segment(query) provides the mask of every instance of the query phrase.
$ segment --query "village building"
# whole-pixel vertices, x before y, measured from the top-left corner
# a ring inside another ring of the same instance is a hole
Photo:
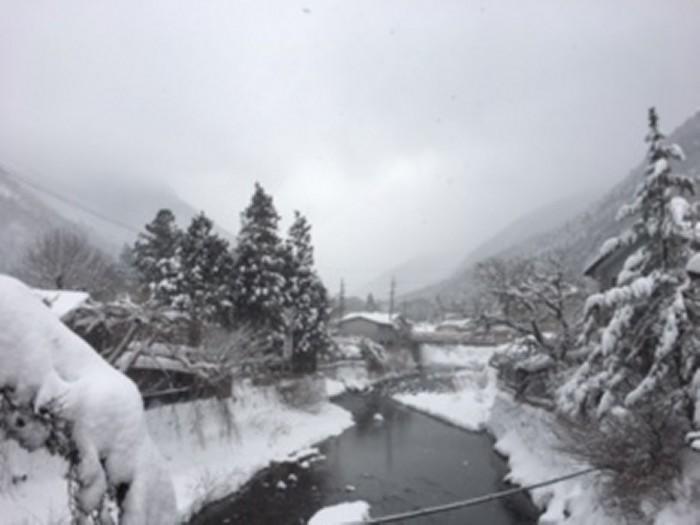
[[[605,291],[615,286],[617,282],[617,278],[625,262],[629,256],[639,248],[639,243],[633,243],[601,254],[595,257],[584,269],[584,275],[595,280],[598,284],[600,291]]]
[[[338,331],[341,335],[352,336],[366,337],[380,344],[390,346],[398,344],[402,339],[405,334],[410,332],[410,324],[399,314],[388,315],[388,313],[376,312],[355,312],[346,315],[338,321],[337,325]]]

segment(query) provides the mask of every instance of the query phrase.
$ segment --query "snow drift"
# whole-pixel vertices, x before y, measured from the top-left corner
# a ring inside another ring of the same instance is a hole
[[[16,279],[0,274],[0,425],[6,434],[28,450],[50,447],[54,425],[60,423],[67,434],[71,447],[70,460],[76,488],[74,501],[80,521],[87,522],[94,517],[107,522],[107,502],[110,489],[117,495],[121,525],[170,525],[176,521],[174,489],[163,461],[147,431],[142,399],[134,383],[107,363],[86,343],[62,324],[58,319],[29,288]]]

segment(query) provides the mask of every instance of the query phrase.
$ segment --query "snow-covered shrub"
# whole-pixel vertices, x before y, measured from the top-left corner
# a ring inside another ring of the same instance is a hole
[[[673,491],[680,476],[685,433],[688,429],[688,421],[674,411],[670,402],[658,400],[636,411],[617,412],[600,423],[595,422],[569,421],[558,427],[562,443],[563,451],[600,470],[598,477],[599,498],[608,510],[617,515],[620,520],[632,523],[650,523],[660,508],[673,499]]]
[[[0,435],[13,439],[29,450],[44,448],[65,458],[70,466],[68,474],[77,523],[108,523],[109,500],[116,499],[122,525],[169,525],[175,522],[175,501],[173,487],[163,461],[147,432],[142,399],[134,383],[112,367],[81,339],[60,322],[29,288],[15,279],[0,275],[0,425]]]

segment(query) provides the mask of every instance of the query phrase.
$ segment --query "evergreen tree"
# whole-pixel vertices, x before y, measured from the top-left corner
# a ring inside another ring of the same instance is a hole
[[[181,238],[182,232],[177,226],[174,215],[169,209],[160,209],[153,221],[145,226],[145,232],[140,233],[133,248],[133,263],[138,273],[138,277],[141,284],[145,285],[154,292],[163,284],[164,289],[168,287],[170,281],[174,276],[175,271],[173,258]]]
[[[213,223],[203,212],[193,218],[182,238],[175,255],[179,271],[174,283],[175,293],[171,295],[172,305],[188,313],[192,322],[191,343],[196,344],[199,338],[200,325],[202,321],[216,322],[226,325],[230,322],[232,305],[228,283],[232,272],[233,262],[227,242],[213,232]]]
[[[329,342],[327,332],[328,312],[329,308],[327,291],[315,271],[309,223],[299,212],[295,212],[295,219],[290,228],[286,243],[287,317],[288,326],[292,339],[292,361],[295,371],[315,371],[318,352],[326,348]]]
[[[241,228],[234,254],[233,283],[233,296],[234,310],[238,321],[265,332],[269,336],[270,350],[280,351],[283,343],[285,328],[283,312],[286,303],[284,270],[285,264],[284,248],[278,234],[279,216],[275,209],[272,197],[266,193],[257,182],[250,204],[241,215]]]
[[[645,176],[638,188],[632,202],[620,209],[619,218],[632,219],[631,224],[621,235],[606,242],[601,249],[601,256],[624,247],[633,251],[626,260],[613,288],[590,296],[586,302],[584,327],[580,342],[588,348],[587,358],[560,391],[560,407],[569,413],[581,415],[594,411],[599,418],[610,412],[621,414],[647,404],[665,399],[677,399],[676,408],[687,406],[689,387],[698,364],[697,357],[698,352],[688,320],[687,293],[691,285],[684,270],[693,236],[692,209],[683,196],[693,192],[693,181],[688,177],[672,172],[671,161],[683,159],[683,153],[678,145],[667,145],[658,127],[658,117],[653,107],[649,112],[649,132],[646,138],[649,146]]]
[[[365,306],[365,310],[368,312],[376,312],[378,309],[377,305],[372,293],[369,293],[366,300]]]

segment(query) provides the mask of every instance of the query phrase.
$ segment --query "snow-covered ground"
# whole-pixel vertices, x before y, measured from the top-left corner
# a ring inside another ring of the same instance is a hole
[[[487,347],[474,347],[462,346],[444,347],[425,345],[421,350],[424,366],[440,366],[461,367],[460,371],[456,373],[455,379],[456,391],[448,394],[444,393],[424,392],[412,394],[398,394],[394,398],[404,404],[439,417],[453,424],[472,430],[480,430],[488,422],[497,392],[495,370],[487,365],[495,348]]]
[[[341,503],[333,506],[326,507],[320,510],[309,520],[308,525],[341,525],[351,523],[360,522],[369,518],[369,504],[363,501]]]
[[[330,366],[324,367],[323,372],[325,379],[326,392],[329,397],[337,396],[349,390],[363,390],[369,387],[371,383],[367,369],[364,361],[347,361],[335,366]]]
[[[236,401],[222,403],[210,400],[160,407],[147,411],[147,422],[150,432],[164,457],[175,486],[178,509],[181,516],[187,516],[208,502],[233,492],[272,461],[282,461],[295,452],[342,432],[353,424],[351,414],[336,405],[324,403],[316,413],[294,410],[282,404],[273,390],[241,386],[234,390]],[[3,471],[9,488],[0,495],[0,514],[7,525],[60,523],[68,519],[66,485],[61,476],[65,469],[63,462],[44,453],[26,453],[12,444],[5,448]]]
[[[28,450],[40,451],[50,445],[75,458],[72,474],[75,489],[74,502],[84,515],[96,513],[105,518],[111,510],[104,503],[110,486],[128,487],[120,502],[121,520],[124,525],[151,524],[168,524],[175,520],[174,490],[162,458],[148,433],[141,396],[135,384],[105,361],[85,342],[63,325],[35,293],[18,280],[0,274],[0,388],[4,394],[0,398],[0,428]],[[0,456],[4,462],[0,477],[1,489],[0,509],[3,522],[10,523],[17,508],[29,509],[28,522],[48,523],[55,518],[45,510],[60,514],[62,507],[57,501],[65,492],[66,482],[60,477],[61,493],[50,490],[52,483],[46,479],[38,480],[44,490],[28,489],[35,497],[22,499],[22,492],[35,479],[14,470],[12,462],[22,455],[15,444],[8,445],[5,439],[0,439]],[[61,462],[34,463],[38,471],[55,473]],[[70,428],[70,453],[66,428]]]
[[[316,413],[294,410],[281,403],[273,390],[242,386],[233,390],[236,401],[224,404],[214,401],[204,401],[159,408],[148,412],[149,428],[165,457],[175,484],[178,506],[181,514],[189,514],[208,502],[235,491],[257,472],[269,465],[270,461],[282,461],[299,449],[304,449],[327,438],[341,433],[353,424],[352,415],[336,405],[324,403]]]

